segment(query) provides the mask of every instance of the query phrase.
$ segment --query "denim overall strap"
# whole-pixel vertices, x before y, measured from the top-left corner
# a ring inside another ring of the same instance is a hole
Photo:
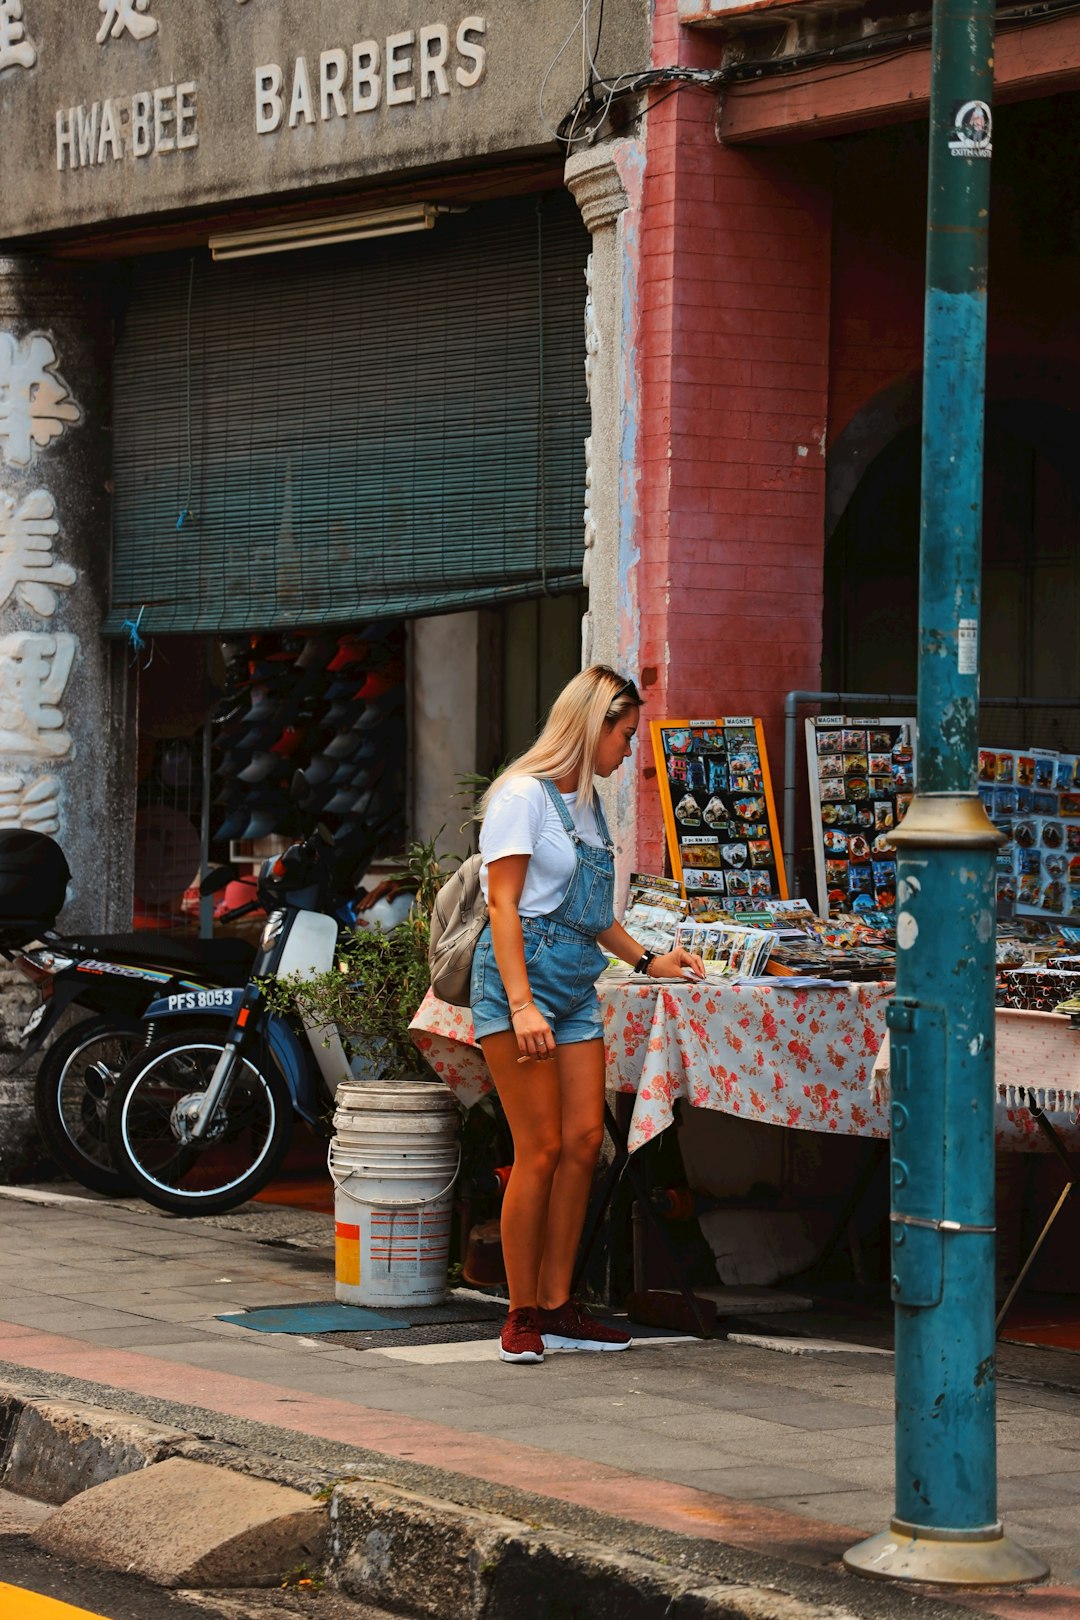
[[[583,843],[577,827],[570,815],[562,795],[551,779],[539,778],[555,807],[564,828],[576,847]],[[614,847],[599,796],[594,794],[594,818],[603,846],[609,853],[613,853]]]
[[[549,779],[541,779],[559,814],[562,823],[574,846],[576,857],[575,869],[568,888],[560,903],[544,921],[550,926],[561,926],[594,939],[614,922],[614,868],[613,849],[609,841],[602,847],[590,845],[581,838],[558,791]],[[602,834],[607,830],[598,817],[598,827]]]

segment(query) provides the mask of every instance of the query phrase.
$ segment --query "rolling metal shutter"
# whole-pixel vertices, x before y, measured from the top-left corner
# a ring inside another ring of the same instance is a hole
[[[486,205],[440,219],[431,232],[216,265],[206,256],[141,260],[117,348],[114,381],[114,529],[110,634],[137,620],[142,633],[229,631],[419,615],[581,587],[584,438],[590,429],[584,384],[582,322],[588,236],[569,197],[558,193]]]

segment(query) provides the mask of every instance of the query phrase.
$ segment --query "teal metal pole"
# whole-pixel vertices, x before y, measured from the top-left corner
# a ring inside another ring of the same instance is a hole
[[[1004,1534],[997,1517],[994,1291],[994,869],[998,836],[983,809],[976,790],[988,211],[992,138],[993,0],[935,0],[933,11],[922,453],[917,794],[897,834],[897,987],[887,1013],[891,1050],[891,1271],[896,1324],[895,1513],[888,1530],[849,1550],[844,1562],[861,1574],[957,1585],[1012,1584],[1041,1579],[1047,1568]]]

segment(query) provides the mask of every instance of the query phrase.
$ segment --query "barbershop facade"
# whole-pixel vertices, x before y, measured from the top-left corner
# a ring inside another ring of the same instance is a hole
[[[125,929],[139,912],[143,820],[160,843],[177,802],[146,797],[166,755],[173,788],[189,782],[203,724],[220,698],[221,654],[306,637],[406,626],[404,824],[410,833],[458,832],[457,778],[520,747],[552,693],[586,656],[618,659],[620,415],[592,429],[620,359],[619,332],[601,329],[624,305],[613,240],[626,194],[610,165],[570,182],[553,128],[582,88],[581,44],[558,55],[581,12],[571,0],[443,14],[423,0],[366,10],[330,0],[111,0],[107,6],[21,0],[0,6],[0,391],[0,538],[4,560],[0,740],[3,825],[32,826],[59,837],[72,869],[68,926]],[[648,63],[647,6],[636,2],[609,7],[601,52],[609,68]]]
[[[132,826],[150,752],[199,720],[205,642],[408,622],[409,831],[457,828],[456,776],[507,757],[581,658],[606,658],[638,676],[651,715],[761,715],[777,778],[786,692],[912,690],[928,46],[919,25],[898,42],[887,23],[802,0],[614,0],[582,9],[581,0],[496,0],[481,13],[439,13],[422,0],[358,9],[339,0],[9,0],[0,6],[0,391],[0,523],[3,535],[0,821],[58,831],[73,869],[71,923],[127,927],[133,911]],[[991,219],[990,434],[984,680],[993,695],[1070,697],[1080,672],[1080,517],[1074,456],[1080,341],[1075,312],[1080,193],[1060,130],[1076,124],[1080,23],[1064,6],[1000,36]],[[662,870],[664,831],[648,746],[617,786],[621,872]],[[1058,729],[1000,741],[1080,746]]]

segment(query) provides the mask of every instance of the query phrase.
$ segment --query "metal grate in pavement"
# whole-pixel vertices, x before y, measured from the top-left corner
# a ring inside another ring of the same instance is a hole
[[[401,1320],[402,1327],[356,1332],[343,1331],[309,1334],[309,1338],[343,1347],[361,1350],[416,1345],[466,1342],[495,1338],[506,1312],[506,1301],[452,1297],[438,1306],[401,1308],[375,1307],[381,1317]],[[335,1301],[308,1301],[296,1302],[306,1308]],[[290,1309],[287,1303],[277,1308]]]

